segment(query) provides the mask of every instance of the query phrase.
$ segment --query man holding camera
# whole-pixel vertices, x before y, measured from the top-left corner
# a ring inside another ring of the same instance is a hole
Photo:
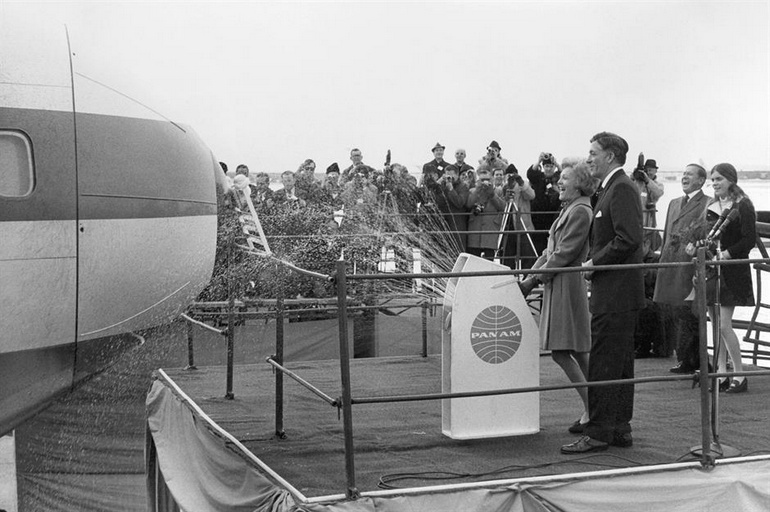
[[[633,172],[633,180],[639,190],[643,214],[643,224],[644,228],[657,228],[656,214],[657,210],[657,203],[664,192],[664,187],[662,183],[658,183],[657,178],[657,174],[658,168],[655,159],[650,159],[644,160],[643,154],[640,154],[639,161],[636,168]],[[660,248],[662,239],[656,231],[645,229],[644,238],[644,254],[645,260],[650,260],[654,252]]]
[[[527,178],[535,194],[535,198],[531,202],[531,211],[536,213],[532,217],[532,223],[536,231],[548,231],[556,218],[561,207],[557,185],[560,175],[560,169],[553,154],[546,152],[541,152],[537,162],[528,169]],[[548,232],[534,233],[532,237],[537,255],[541,254],[547,245]]]
[[[491,180],[492,176],[488,168],[480,167],[477,173],[477,179],[476,186],[470,190],[466,205],[471,211],[468,224],[467,253],[482,257],[490,261],[494,259],[505,203],[501,197],[495,193]],[[486,233],[477,233],[481,231]]]
[[[374,173],[374,169],[363,162],[362,150],[353,147],[350,152],[350,159],[352,164],[341,172],[341,184],[345,184],[351,181],[356,174],[360,173],[364,174],[367,179],[371,179]]]
[[[458,169],[454,164],[448,164],[444,170],[444,175],[436,180],[437,186],[433,191],[437,209],[440,211],[449,229],[450,234],[454,239],[460,252],[465,252],[467,243],[468,218],[466,204],[468,200],[469,192],[467,185],[460,180]]]
[[[478,172],[484,169],[488,170],[490,174],[493,174],[496,169],[500,169],[504,171],[507,167],[509,163],[506,159],[501,156],[501,147],[497,141],[493,140],[488,146],[486,155],[479,160]]]
[[[504,230],[530,231],[534,229],[530,213],[531,209],[531,202],[535,197],[535,193],[529,183],[523,179],[514,165],[510,163],[505,170],[502,186],[495,191],[509,206],[510,216],[506,226],[502,226]],[[512,268],[516,265],[514,257],[518,254],[521,258],[521,268],[531,268],[537,256],[534,251],[531,235],[506,234],[504,238],[504,256],[502,263]]]

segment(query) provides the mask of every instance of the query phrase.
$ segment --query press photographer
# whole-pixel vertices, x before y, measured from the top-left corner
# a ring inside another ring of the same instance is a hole
[[[466,205],[469,195],[469,190],[466,184],[461,181],[459,175],[459,170],[454,164],[450,164],[445,167],[445,174],[437,180],[439,187],[438,191],[434,193],[436,200],[437,209],[442,213],[445,221],[460,251],[465,252],[467,243],[468,217],[468,212]]]
[[[478,171],[484,169],[488,170],[492,175],[496,169],[504,170],[508,166],[509,162],[501,156],[501,148],[497,141],[493,140],[486,149],[487,149],[487,153],[479,161]]]
[[[488,168],[480,168],[477,174],[477,181],[475,187],[470,190],[466,205],[471,211],[468,228],[467,252],[493,261],[502,220],[502,214],[505,208],[506,203],[495,191],[491,179],[491,174]],[[486,233],[473,233],[482,230]]]
[[[504,231],[532,231],[534,227],[530,213],[531,209],[531,202],[535,197],[535,193],[528,181],[524,180],[514,165],[510,163],[505,171],[504,184],[498,192],[501,198],[506,201],[510,214],[504,227]],[[515,256],[521,256],[521,268],[530,268],[536,257],[530,235],[522,235],[506,234],[504,239],[502,263],[511,267],[515,267]]]
[[[657,203],[664,192],[664,188],[663,184],[657,181],[657,174],[658,168],[655,159],[644,159],[644,154],[640,153],[638,159],[637,165],[632,174],[633,180],[639,191],[643,214],[643,226],[646,228],[657,228],[657,221],[656,217],[657,207]],[[649,229],[645,229],[644,236],[644,257],[646,261],[654,258],[654,252],[660,248],[662,241],[660,234],[655,231]]]
[[[557,185],[561,171],[555,157],[550,152],[541,152],[536,163],[529,167],[527,174],[527,178],[534,192],[535,196],[531,203],[531,211],[535,213],[532,217],[533,228],[540,231],[547,231],[555,220],[561,207]],[[547,244],[547,232],[532,234],[532,237],[538,254],[542,253]]]

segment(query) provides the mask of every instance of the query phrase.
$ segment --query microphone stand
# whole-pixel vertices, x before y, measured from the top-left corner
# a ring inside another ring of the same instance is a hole
[[[736,457],[742,455],[739,449],[730,446],[721,444],[719,440],[719,377],[711,377],[711,400],[710,423],[712,436],[710,444],[709,451],[714,458]],[[716,274],[714,278],[716,283],[714,303],[712,307],[712,333],[714,349],[713,353],[714,369],[719,373],[718,366],[719,356],[724,348],[721,335],[721,305],[720,301],[721,265],[716,265]],[[714,261],[721,262],[721,240],[717,237]],[[690,453],[697,456],[702,456],[703,446],[695,446],[690,449]],[[707,361],[705,368],[701,360],[701,372],[707,369]],[[704,291],[706,305],[708,300],[706,289]],[[700,385],[704,385],[703,378]]]

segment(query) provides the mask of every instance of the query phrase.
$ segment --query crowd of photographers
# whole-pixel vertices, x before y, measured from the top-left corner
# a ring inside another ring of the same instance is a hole
[[[432,149],[433,159],[424,164],[419,182],[402,164],[390,163],[390,151],[381,170],[365,164],[361,150],[355,147],[350,153],[351,164],[342,170],[336,162],[327,167],[323,180],[317,177],[315,161],[306,159],[296,171],[284,171],[281,176],[282,188],[275,191],[271,190],[269,176],[261,171],[254,176],[250,195],[256,209],[273,211],[285,208],[310,208],[325,215],[331,228],[356,214],[379,213],[399,214],[417,224],[427,216],[440,217],[444,223],[438,223],[454,241],[458,250],[490,259],[501,256],[506,264],[513,265],[513,258],[519,257],[526,269],[547,245],[547,231],[555,220],[561,207],[558,188],[561,166],[550,152],[542,152],[524,175],[502,155],[499,142],[492,140],[476,168],[465,162],[466,150],[457,148],[453,164],[444,160],[445,146],[437,142]],[[657,167],[654,160],[641,161],[632,175],[638,185],[645,212],[645,227],[655,227],[655,204],[664,191],[656,180]],[[249,178],[249,168],[241,163],[230,176],[244,175]],[[499,235],[505,231],[518,231],[516,235]],[[653,238],[649,243],[651,250],[658,249]]]

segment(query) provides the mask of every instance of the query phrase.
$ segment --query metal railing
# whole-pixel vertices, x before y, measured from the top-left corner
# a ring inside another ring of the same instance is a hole
[[[700,345],[699,349],[700,371],[693,375],[664,376],[558,385],[457,393],[435,393],[400,396],[372,397],[355,397],[351,386],[348,329],[348,318],[357,311],[382,308],[378,306],[349,305],[352,300],[347,294],[349,281],[393,279],[393,274],[348,274],[346,261],[338,261],[334,278],[338,296],[325,302],[331,312],[336,312],[339,325],[340,376],[341,382],[340,397],[333,398],[283,365],[283,319],[286,314],[285,308],[291,301],[275,300],[275,312],[235,312],[236,303],[229,301],[229,325],[233,326],[236,315],[243,317],[263,318],[271,314],[276,320],[276,354],[266,360],[276,371],[276,434],[283,438],[283,375],[288,376],[338,410],[343,422],[346,481],[346,495],[350,500],[360,496],[356,483],[352,414],[353,406],[377,403],[462,398],[626,384],[679,381],[689,380],[700,385],[701,444],[698,452],[702,466],[711,467],[721,455],[718,428],[718,378],[742,375],[761,376],[770,375],[770,371],[760,371],[721,373],[708,371],[708,357],[706,311],[706,268],[710,266],[747,264],[770,265],[770,259],[749,260],[706,261],[705,249],[701,248],[693,262],[595,266],[592,271],[626,270],[635,268],[650,269],[694,266],[697,310],[702,312],[699,323]],[[433,273],[428,276],[436,279],[460,277],[509,276],[513,279],[521,275],[549,273],[583,272],[582,267],[553,269],[481,271],[456,273],[450,272]],[[426,273],[396,274],[400,279],[426,279]],[[228,394],[232,396],[232,382],[228,378]],[[412,307],[422,307],[424,312],[428,306],[421,304]],[[425,322],[423,322],[423,338],[426,338]],[[187,317],[188,322],[200,323],[194,319]],[[270,301],[254,301],[266,305]],[[320,311],[306,308],[300,311]],[[708,382],[715,391],[710,393]],[[422,355],[427,355],[426,344]],[[336,308],[330,303],[336,299]],[[233,363],[228,357],[228,366]]]

